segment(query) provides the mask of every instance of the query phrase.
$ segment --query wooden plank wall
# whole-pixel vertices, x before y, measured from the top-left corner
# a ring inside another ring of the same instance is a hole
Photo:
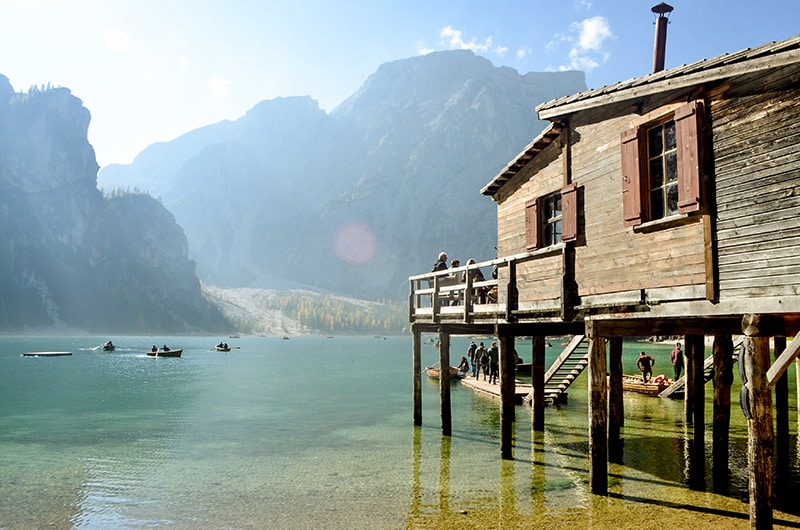
[[[584,188],[586,245],[576,247],[576,277],[580,296],[600,295],[641,289],[670,288],[704,284],[706,278],[703,227],[699,216],[688,224],[646,232],[637,231],[623,225],[620,141],[620,134],[623,130],[657,119],[674,110],[675,105],[663,107],[641,116],[634,114],[602,120],[587,115],[591,122],[574,122],[576,141],[572,148],[573,181]]]
[[[800,244],[800,122],[797,109],[800,104],[800,89],[779,92],[772,92],[712,102],[712,108],[718,217],[717,221],[720,299],[797,295],[800,291],[800,262],[796,259]]]
[[[498,199],[498,257],[526,253],[525,205],[527,201],[562,190],[563,185],[562,154],[557,141],[538,154],[536,158],[507,184]],[[561,293],[561,253],[554,255],[549,255],[522,263],[518,267],[517,274],[519,299],[522,304],[526,301],[559,300]],[[501,268],[501,274],[506,273],[505,268]]]

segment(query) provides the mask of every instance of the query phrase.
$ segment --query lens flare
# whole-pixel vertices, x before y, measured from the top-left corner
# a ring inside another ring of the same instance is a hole
[[[339,227],[334,238],[334,249],[338,258],[347,263],[359,265],[369,262],[374,256],[376,248],[376,237],[374,232],[367,224],[358,222],[348,222]]]

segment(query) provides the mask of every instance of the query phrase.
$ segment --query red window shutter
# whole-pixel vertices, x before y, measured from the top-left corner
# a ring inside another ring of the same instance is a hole
[[[576,240],[578,233],[578,203],[577,184],[572,183],[561,190],[562,198],[562,233],[561,238],[564,242]]]
[[[688,213],[700,210],[701,167],[701,142],[700,135],[702,130],[703,104],[699,101],[693,101],[680,107],[675,111],[678,175],[678,205],[680,213]]]
[[[641,175],[640,166],[639,130],[635,128],[621,132],[621,157],[623,209],[625,226],[634,226],[642,223]]]
[[[527,250],[532,250],[538,248],[539,244],[538,230],[539,226],[538,217],[538,204],[536,200],[526,202],[525,214],[526,236],[526,246]]]

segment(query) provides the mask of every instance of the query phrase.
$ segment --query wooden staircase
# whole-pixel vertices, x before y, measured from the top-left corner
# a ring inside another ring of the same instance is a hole
[[[546,373],[544,379],[545,404],[553,404],[562,401],[566,396],[567,389],[589,364],[589,342],[584,335],[575,335]],[[533,397],[530,393],[525,399],[526,403],[532,402]]]
[[[686,383],[686,376],[684,375],[660,393],[658,397],[676,397],[684,392]],[[713,359],[713,354],[705,358],[703,365],[704,383],[706,383],[712,379],[714,374]],[[741,350],[743,346],[743,338],[739,338],[734,344],[732,359],[734,363],[738,361]]]

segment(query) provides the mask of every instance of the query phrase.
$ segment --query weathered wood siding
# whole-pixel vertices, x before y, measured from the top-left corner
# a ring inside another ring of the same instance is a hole
[[[620,132],[656,119],[674,110],[675,106],[666,106],[645,115],[631,115],[603,120],[589,116],[590,122],[575,122],[573,136],[579,139],[572,145],[572,180],[584,188],[585,245],[576,246],[576,280],[581,297],[634,291],[642,289],[673,289],[677,287],[696,286],[690,292],[699,297],[706,278],[703,225],[698,215],[683,225],[644,231],[624,226],[622,194]],[[685,289],[675,296],[685,298],[687,293]]]
[[[526,203],[533,199],[560,191],[564,183],[562,154],[557,141],[543,150],[537,157],[507,184],[498,196],[498,256],[507,256],[526,252],[526,236],[525,213]],[[541,301],[549,300],[546,306],[558,307],[561,293],[561,282],[562,262],[560,253],[546,255],[518,264],[517,276],[520,307],[528,307],[532,302],[535,307],[542,307]]]
[[[800,121],[799,117],[800,88],[712,102],[713,130],[715,159],[720,300],[727,299],[797,295],[800,291],[800,261],[797,257],[800,246]]]

